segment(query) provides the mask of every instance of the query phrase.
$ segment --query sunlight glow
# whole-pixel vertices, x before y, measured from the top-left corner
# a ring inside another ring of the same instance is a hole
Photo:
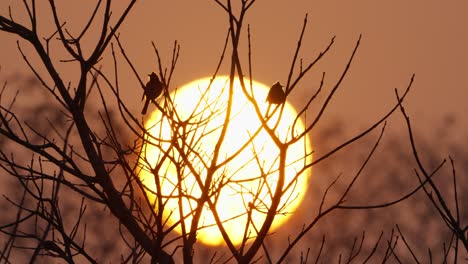
[[[193,211],[201,194],[200,183],[205,181],[213,158],[213,154],[224,124],[229,91],[229,79],[226,75],[215,78],[209,89],[210,78],[200,79],[185,85],[170,95],[174,100],[178,115],[178,120],[184,121],[191,117],[190,121],[181,126],[166,118],[161,118],[161,113],[156,109],[151,115],[145,125],[154,139],[149,139],[151,143],[144,146],[140,163],[143,169],[139,175],[145,186],[152,190],[147,192],[151,201],[158,203],[154,194],[157,189],[154,175],[149,172],[148,163],[153,169],[156,164],[163,164],[158,172],[164,206],[164,216],[168,226],[176,225],[175,231],[182,234],[182,228],[179,222],[183,214],[187,233],[193,218]],[[240,244],[244,236],[249,208],[252,212],[247,237],[255,237],[265,218],[265,214],[271,203],[271,196],[276,188],[279,150],[266,131],[262,129],[252,142],[246,144],[251,136],[260,128],[261,124],[253,107],[244,94],[238,80],[234,83],[233,108],[226,136],[219,153],[217,165],[246,145],[239,155],[217,170],[211,183],[211,199],[233,244]],[[292,215],[303,199],[306,191],[310,170],[296,178],[296,174],[303,166],[305,161],[304,153],[310,153],[310,140],[306,138],[292,145],[288,150],[285,186],[289,186],[280,205],[280,210],[270,230],[272,231],[281,225]],[[197,240],[209,245],[223,245],[223,239],[208,205],[205,205],[200,221],[201,228],[197,233]],[[276,133],[282,141],[291,137],[291,127],[296,115],[294,108],[287,102]],[[258,82],[253,82],[253,93],[264,115],[269,105],[264,101],[270,88]],[[174,142],[188,154],[185,163],[190,162],[191,166],[175,166],[164,153],[177,160],[182,160],[175,147]],[[295,134],[302,132],[305,126],[299,119],[295,127]],[[273,125],[279,117],[278,110],[268,124]],[[199,174],[198,180],[193,174]],[[308,156],[307,163],[312,158]],[[205,92],[203,99],[199,102]]]

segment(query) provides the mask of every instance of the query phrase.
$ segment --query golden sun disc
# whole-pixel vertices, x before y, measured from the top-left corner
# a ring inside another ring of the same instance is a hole
[[[200,185],[206,178],[208,167],[212,162],[214,150],[224,124],[228,98],[229,76],[219,76],[209,86],[211,78],[203,78],[185,85],[170,95],[175,103],[179,120],[192,119],[183,126],[176,127],[173,121],[161,117],[161,113],[157,110],[153,112],[145,125],[151,135],[159,140],[150,139],[152,144],[145,144],[140,162],[143,168],[140,177],[144,185],[151,190],[146,193],[151,201],[156,201],[156,180],[148,167],[163,163],[158,173],[161,189],[160,194],[165,205],[164,214],[168,226],[176,225],[175,230],[182,234],[180,219],[184,219],[185,226],[189,229],[197,202],[202,193]],[[263,223],[267,209],[271,203],[271,197],[276,187],[279,150],[265,130],[261,129],[254,139],[249,140],[261,126],[260,122],[254,109],[243,93],[238,79],[234,84],[232,113],[226,135],[220,150],[217,165],[240,150],[234,158],[218,169],[210,185],[212,190],[217,190],[210,198],[216,206],[216,210],[233,244],[240,244],[243,240],[248,219],[247,212],[251,209],[248,237],[254,237]],[[285,187],[289,186],[279,207],[280,213],[276,217],[270,230],[274,230],[286,221],[300,204],[305,194],[310,170],[297,177],[297,172],[301,170],[305,161],[305,153],[309,153],[311,148],[309,139],[305,137],[288,148]],[[205,204],[197,233],[197,239],[206,245],[223,245],[223,238],[216,224],[213,213]],[[291,138],[291,126],[296,117],[296,111],[287,101],[276,132],[282,141]],[[253,93],[263,113],[267,112],[268,104],[264,101],[270,88],[258,82],[253,82]],[[176,166],[163,153],[169,154],[174,161],[182,159],[170,143],[175,137],[178,145],[186,150],[186,156],[191,166]],[[305,128],[299,119],[294,128],[293,134],[301,133]],[[270,126],[277,121],[279,115],[277,114],[269,121]]]

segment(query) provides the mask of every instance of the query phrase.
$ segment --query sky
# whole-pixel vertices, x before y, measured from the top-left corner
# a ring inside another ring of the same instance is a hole
[[[468,10],[468,2],[461,0],[437,1],[433,0],[397,1],[375,1],[369,0],[347,1],[295,1],[263,0],[255,3],[245,19],[250,26],[252,37],[253,75],[255,79],[268,85],[278,80],[285,83],[304,17],[308,13],[308,23],[300,56],[306,62],[312,60],[328,43],[332,37],[336,36],[335,43],[330,52],[289,99],[300,106],[304,97],[315,91],[322,72],[327,71],[326,88],[330,89],[346,62],[358,37],[362,33],[362,41],[351,70],[329,109],[329,115],[346,121],[350,128],[363,128],[383,114],[395,101],[394,88],[404,89],[408,83],[412,74],[416,74],[415,83],[406,103],[408,111],[417,126],[428,133],[449,114],[455,114],[463,132],[468,127],[464,115],[468,110],[466,102],[468,85],[468,31],[466,27],[468,19],[463,10]],[[226,15],[214,1],[176,1],[139,1],[119,32],[128,54],[133,59],[142,79],[148,73],[157,69],[151,41],[158,47],[167,65],[170,61],[170,55],[175,39],[181,46],[180,57],[172,84],[177,87],[196,79],[212,75],[220,55],[228,24]],[[0,32],[1,37],[2,77],[14,72],[27,70],[16,48],[15,39]],[[83,25],[82,19],[92,12],[92,1],[59,3],[61,17],[66,18],[68,28],[73,32]],[[135,85],[135,80],[121,60],[123,87]],[[42,29],[45,35],[51,33],[48,23],[49,14],[45,8],[40,8],[44,18]],[[13,16],[19,19],[25,15],[23,7],[13,9]],[[241,50],[246,54],[247,41],[245,37],[241,41]],[[129,102],[139,108],[139,96]],[[4,14],[8,4],[6,0],[0,7]],[[128,96],[134,97],[133,88],[127,88]],[[118,14],[120,4],[114,4]],[[226,65],[224,73],[229,73]]]
[[[332,115],[364,126],[380,115],[395,102],[394,88],[405,88],[412,74],[416,74],[414,86],[407,103],[407,111],[427,131],[447,114],[454,113],[459,116],[459,120],[466,127],[466,119],[462,116],[467,112],[468,84],[468,33],[466,27],[468,19],[463,10],[468,10],[468,3],[464,1],[274,1],[257,1],[246,18],[246,23],[250,24],[252,37],[254,78],[269,85],[278,80],[285,82],[304,17],[307,12],[309,21],[301,54],[304,61],[313,59],[319,50],[323,49],[332,36],[336,36],[336,44],[300,90],[290,99],[300,101],[304,93],[315,89],[322,71],[327,71],[329,86],[333,83],[345,64],[359,35],[362,34],[362,43],[349,74],[330,109]],[[212,1],[171,1],[160,4],[156,1],[153,5],[139,4],[135,10],[139,17],[131,17],[122,32],[129,44],[140,42],[142,50],[150,52],[149,41],[155,41],[156,45],[168,53],[172,47],[173,40],[178,40],[181,45],[181,58],[175,78],[175,84],[181,84],[211,73],[216,65],[226,32],[227,20],[221,9]],[[149,70],[154,62],[148,61],[146,52],[131,52],[136,60]],[[244,50],[247,45],[245,37],[242,43]]]

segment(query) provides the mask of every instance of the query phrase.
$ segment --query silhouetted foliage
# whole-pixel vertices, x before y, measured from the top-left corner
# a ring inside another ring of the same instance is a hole
[[[225,262],[251,263],[256,262],[387,262],[464,261],[467,257],[466,177],[457,176],[466,170],[466,151],[458,146],[451,147],[457,160],[437,154],[439,146],[418,142],[403,104],[414,80],[414,74],[402,90],[395,90],[395,104],[369,127],[351,136],[340,134],[346,132],[346,123],[334,126],[327,110],[337,90],[341,88],[359,48],[361,37],[356,41],[336,80],[327,80],[324,72],[314,92],[299,106],[296,118],[289,123],[289,136],[278,135],[278,127],[282,120],[287,96],[301,91],[303,78],[314,71],[317,63],[325,58],[334,45],[335,37],[313,58],[301,58],[300,53],[308,21],[305,16],[284,87],[278,96],[268,95],[268,108],[264,111],[253,90],[251,37],[249,28],[245,29],[245,17],[256,0],[226,1],[214,0],[229,23],[226,39],[212,77],[219,76],[223,65],[227,65],[229,77],[226,81],[227,102],[220,96],[214,99],[214,104],[223,106],[222,110],[203,104],[212,86],[203,87],[197,106],[186,116],[181,114],[180,105],[170,92],[176,90],[171,82],[179,57],[180,45],[175,41],[169,65],[163,66],[162,56],[153,42],[157,70],[146,85],[139,75],[142,70],[133,63],[117,33],[136,2],[131,0],[120,13],[112,11],[111,1],[98,1],[88,20],[79,33],[70,32],[54,1],[45,2],[23,1],[27,22],[17,22],[10,11],[0,13],[0,30],[9,37],[19,39],[17,47],[35,77],[3,84],[0,94],[0,173],[9,177],[1,205],[4,212],[0,225],[1,238],[0,259],[4,262],[49,262],[57,259],[70,263],[120,262],[124,263]],[[221,151],[235,114],[233,96],[236,91],[246,97],[260,124],[245,142],[240,142],[233,154],[223,155]],[[236,245],[225,225],[231,220],[220,217],[222,207],[216,198],[229,187],[252,198],[244,202],[245,211],[238,216],[246,219],[242,242]],[[143,112],[151,102],[161,116],[154,124],[147,125],[141,116],[129,107],[131,99],[122,97],[118,72],[122,65],[133,72],[141,88],[137,96],[146,95]],[[258,182],[258,190],[247,190],[227,167],[243,150],[251,148],[258,173],[245,181]],[[305,148],[301,164],[290,181],[286,177],[289,148],[317,131],[324,131],[313,150]],[[206,226],[201,217],[205,209],[214,215],[215,225],[223,237],[225,247],[207,248],[197,242],[197,236]],[[288,194],[301,177],[306,177],[311,168],[315,170],[304,205],[295,212],[288,212],[283,208],[295,198]],[[253,141],[261,131],[275,144],[278,157],[270,167],[254,154],[258,151]],[[387,118],[401,112],[405,135],[385,141]],[[38,8],[49,8],[55,28],[53,32],[39,32]],[[272,224],[280,214],[296,214],[292,224],[272,232]],[[214,149],[206,150],[200,144],[201,138],[214,134],[216,143]],[[224,123],[208,132],[205,126],[215,117],[223,117]],[[173,182],[164,166],[168,162],[178,178]],[[158,150],[156,161],[148,158],[146,154],[152,148]],[[252,214],[263,214],[263,223],[253,223]],[[65,74],[64,64],[72,64],[76,70]],[[170,201],[178,202],[178,210],[167,209]],[[161,186],[169,182],[172,188],[169,194]],[[191,201],[189,212],[182,209],[186,200]],[[421,244],[423,235],[428,242],[436,236],[435,243]],[[168,221],[172,213],[180,218],[174,223]],[[240,47],[248,47],[245,62]],[[188,178],[195,179],[192,187],[185,184]],[[297,128],[298,120],[304,120],[304,128]],[[100,29],[96,36],[89,32],[93,28]],[[161,131],[169,123],[167,136]],[[312,104],[319,106],[315,112],[310,109]],[[38,59],[31,59],[30,52],[34,52]],[[111,64],[103,62],[104,57],[111,59]],[[262,190],[268,190],[266,197],[260,195]],[[141,176],[149,174],[150,183]],[[95,41],[84,41],[85,36]]]

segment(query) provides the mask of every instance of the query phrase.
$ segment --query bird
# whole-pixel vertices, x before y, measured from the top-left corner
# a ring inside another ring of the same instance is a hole
[[[271,104],[281,104],[285,102],[286,96],[285,92],[283,90],[282,86],[278,80],[270,89],[267,97],[266,100],[267,101]]]
[[[146,96],[146,100],[143,108],[141,114],[144,115],[146,114],[150,101],[154,102],[156,98],[160,97],[159,96],[162,92],[163,88],[163,84],[159,79],[157,75],[153,72],[149,75],[150,79],[147,83],[144,88],[144,93],[142,99],[143,100]]]

